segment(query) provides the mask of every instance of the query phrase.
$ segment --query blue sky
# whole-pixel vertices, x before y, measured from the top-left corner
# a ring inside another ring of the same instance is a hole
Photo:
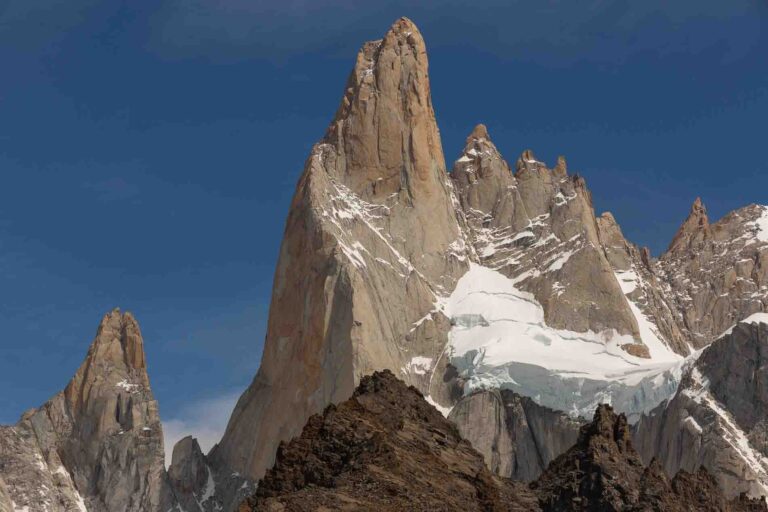
[[[629,239],[661,253],[697,195],[702,196],[713,218],[751,202],[768,202],[764,123],[768,116],[768,3],[752,1],[466,1],[422,2],[187,0],[136,2],[108,0],[0,0],[0,291],[0,422],[13,423],[26,408],[38,405],[63,387],[83,358],[102,314],[116,306],[135,312],[144,332],[152,382],[163,417],[177,430],[191,429],[214,438],[237,394],[246,387],[259,364],[274,267],[289,201],[310,146],[322,135],[337,106],[360,43],[380,37],[398,16],[408,15],[422,28],[430,54],[433,99],[449,165],[459,154],[464,139],[477,121],[486,123],[497,146],[512,162],[526,147],[551,164],[559,153],[567,156],[570,169],[587,177],[597,211],[612,210]]]

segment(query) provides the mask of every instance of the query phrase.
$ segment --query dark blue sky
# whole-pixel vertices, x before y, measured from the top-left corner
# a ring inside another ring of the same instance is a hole
[[[364,40],[380,38],[397,16],[408,15],[422,28],[430,53],[433,98],[449,166],[475,123],[486,122],[497,146],[512,161],[528,146],[550,164],[559,153],[567,156],[570,169],[586,176],[598,212],[612,210],[629,239],[662,252],[696,196],[701,195],[714,218],[750,202],[767,202],[766,123],[768,116],[768,4],[763,1],[468,1],[422,2],[175,0],[152,2],[85,0],[0,0],[0,422],[13,422],[25,408],[38,405],[64,386],[82,359],[103,313],[116,306],[135,312],[144,330],[152,383],[164,418],[193,424],[195,404],[232,398],[248,384],[259,363],[274,266],[289,201],[310,146],[322,135],[337,106],[358,48]]]

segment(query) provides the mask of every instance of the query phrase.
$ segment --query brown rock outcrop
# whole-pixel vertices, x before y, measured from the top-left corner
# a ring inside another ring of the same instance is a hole
[[[671,482],[654,460],[646,468],[632,445],[629,425],[624,415],[616,415],[609,405],[599,405],[592,422],[582,427],[577,443],[552,463],[537,481],[532,484],[532,489],[537,493],[542,510],[546,512],[585,511],[649,511],[682,512],[694,510],[701,512],[726,512],[768,510],[764,501],[741,496],[733,501],[728,501],[710,474],[703,468],[693,473],[679,472]]]
[[[431,510],[454,511],[523,511],[536,509],[536,499],[523,485],[493,476],[484,465],[482,457],[459,434],[456,427],[425,401],[415,388],[407,386],[385,370],[364,378],[352,398],[336,406],[330,405],[322,415],[312,416],[299,437],[279,448],[276,464],[259,484],[256,495],[242,504],[239,511],[303,511],[336,510],[374,511]]]
[[[364,378],[352,398],[310,418],[300,437],[280,446],[276,464],[259,484],[256,494],[241,504],[240,512],[287,512],[336,510],[375,511],[511,511],[518,510],[554,512],[581,511],[665,511],[740,512],[768,510],[764,502],[742,496],[730,502],[725,499],[715,480],[703,469],[693,473],[681,472],[670,482],[656,463],[646,468],[633,448],[628,423],[623,415],[617,416],[607,404],[599,406],[592,422],[581,427],[576,444],[552,462],[539,479],[527,487],[518,482],[494,476],[484,467],[481,456],[460,437],[456,428],[427,403],[415,388],[408,387],[386,370]]]

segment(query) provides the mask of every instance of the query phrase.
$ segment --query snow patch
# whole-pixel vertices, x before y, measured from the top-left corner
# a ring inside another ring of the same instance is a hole
[[[687,428],[692,429],[695,433],[700,434],[704,431],[698,423],[692,416],[688,416],[682,421],[682,425]]]
[[[409,373],[412,373],[418,375],[426,375],[432,368],[433,359],[431,358],[420,356],[413,357],[405,366],[404,370]]]
[[[207,479],[206,486],[200,498],[200,502],[203,503],[212,498],[215,494],[216,488],[212,473],[210,468],[206,467],[207,471],[208,478]]]
[[[136,393],[140,391],[141,386],[138,384],[129,383],[126,379],[124,379],[117,383],[116,387],[123,389],[130,393]]]
[[[629,271],[615,272],[615,275],[622,290],[625,295],[633,292],[637,287],[639,283],[639,279],[636,273],[632,270],[627,270]]]
[[[759,206],[761,213],[759,217],[753,221],[746,224],[750,227],[756,228],[755,237],[758,241],[763,242],[768,242],[768,206],[763,206]]]
[[[449,415],[453,407],[445,407],[440,405],[431,398],[430,395],[425,396],[425,400],[439,411],[444,417],[448,418]]]
[[[560,270],[563,266],[570,258],[576,251],[565,251],[556,259],[548,266],[547,271],[555,271]]]

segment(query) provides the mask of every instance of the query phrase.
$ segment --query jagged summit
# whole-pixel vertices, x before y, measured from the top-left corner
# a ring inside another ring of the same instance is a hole
[[[487,128],[483,123],[478,123],[474,128],[466,140],[466,144],[469,145],[471,141],[479,139],[490,139],[490,137]]]
[[[768,206],[750,205],[731,212],[715,222],[710,224],[704,204],[698,198],[693,204],[689,215],[678,231],[668,251],[661,255],[658,262],[658,273],[669,284],[670,307],[682,313],[681,330],[693,346],[699,348],[713,341],[732,325],[754,313],[768,310],[768,254],[765,250],[768,240]]]
[[[706,209],[700,197],[697,197],[691,207],[690,213],[673,238],[667,252],[673,252],[682,249],[686,249],[697,243],[704,241],[710,237],[709,221]]]
[[[651,461],[648,467],[644,466],[633,446],[627,418],[622,414],[617,415],[609,405],[601,404],[597,408],[592,422],[582,427],[578,440],[575,445],[555,460],[532,486],[544,511],[576,511],[597,510],[634,511],[663,510],[668,512],[689,511],[726,512],[767,510],[764,501],[741,496],[732,501],[728,501],[717,483],[705,469],[697,468],[692,474],[681,470],[670,482],[657,461]]]
[[[432,194],[446,168],[431,99],[425,43],[417,27],[408,18],[401,18],[394,23],[382,40],[365,43],[359,53],[340,106],[323,141],[335,145],[338,171],[344,174],[345,184],[354,192],[366,198],[378,198],[394,193],[407,193],[412,198]]]
[[[103,317],[86,357],[67,387],[41,407],[27,412],[15,427],[0,427],[0,476],[5,482],[8,493],[18,509],[41,510],[87,510],[91,512],[168,510],[174,502],[164,466],[163,436],[156,402],[150,388],[142,337],[138,324],[132,315],[116,309]]]
[[[522,484],[494,477],[483,464],[482,458],[459,434],[456,427],[431,406],[415,388],[407,386],[386,370],[363,378],[351,398],[337,406],[329,406],[323,413],[311,417],[300,436],[280,446],[276,464],[259,484],[256,494],[241,506],[241,511],[281,510],[290,511],[306,510],[307,505],[323,510],[395,511],[412,510],[475,511],[513,511],[536,510],[536,500]]]

